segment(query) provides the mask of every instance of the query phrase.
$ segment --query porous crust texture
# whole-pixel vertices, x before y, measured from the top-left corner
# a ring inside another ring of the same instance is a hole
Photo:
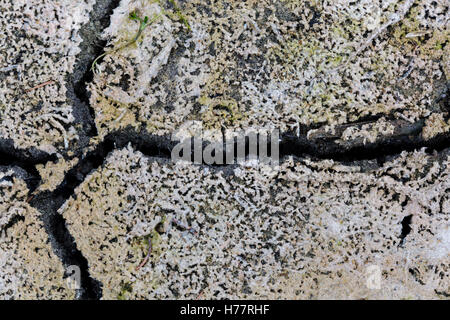
[[[404,154],[376,170],[363,170],[361,166],[346,166],[330,161],[319,161],[286,159],[278,168],[247,164],[228,173],[187,163],[172,164],[146,157],[130,148],[112,152],[101,170],[91,174],[76,190],[76,195],[60,209],[80,249],[89,262],[91,274],[103,284],[103,299],[194,299],[198,298],[271,299],[439,299],[448,296],[450,288],[450,244],[449,153],[437,158],[420,151]],[[380,290],[369,289],[366,285],[368,266],[377,265],[382,273]],[[402,240],[402,220],[412,215],[411,232]],[[149,241],[153,242],[149,262],[138,268],[148,251]]]
[[[75,291],[69,289],[64,278],[64,267],[53,251],[37,210],[29,206],[27,202],[28,196],[28,189],[19,171],[15,168],[0,167],[0,299],[28,300],[33,299],[74,299]]]
[[[181,2],[182,13],[189,23],[189,30],[181,19],[176,19],[165,1],[143,1],[124,0],[112,16],[112,25],[103,33],[112,49],[100,66],[90,89],[92,93],[91,102],[96,111],[97,126],[101,135],[128,125],[145,128],[158,135],[171,134],[188,120],[201,121],[204,129],[211,131],[208,138],[214,140],[219,138],[221,129],[249,131],[253,129],[278,128],[282,131],[297,131],[301,125],[341,125],[375,115],[387,115],[394,119],[405,119],[413,123],[445,108],[436,102],[438,95],[446,91],[448,72],[448,1],[354,1],[350,6],[347,1],[260,1],[224,1],[218,0]],[[142,16],[158,17],[143,33],[142,37],[135,44],[116,51],[136,34],[139,24],[127,18],[129,13],[137,10]],[[376,128],[371,134],[377,136]]]
[[[51,153],[65,150],[77,143],[79,124],[75,121],[73,105],[66,99],[66,78],[73,70],[81,41],[78,31],[83,23],[87,22],[94,0],[82,1],[65,0],[56,2],[51,0],[0,0],[0,29],[2,33],[0,40],[0,139],[13,139],[15,147],[23,149],[33,147]]]
[[[0,0],[0,271],[0,299],[223,299],[448,299],[450,295],[450,154],[449,81],[450,67],[449,32],[449,4],[447,0],[354,0],[267,0]],[[169,153],[176,140],[195,137],[206,143],[256,132],[265,133],[280,130],[282,161],[269,167],[255,160],[223,166],[171,161]],[[72,262],[81,264],[82,288],[73,291],[66,278]]]

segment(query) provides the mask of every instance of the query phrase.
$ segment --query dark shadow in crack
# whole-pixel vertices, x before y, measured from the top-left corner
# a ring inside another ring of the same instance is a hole
[[[112,148],[106,140],[98,149],[81,161],[80,165],[71,170],[66,176],[62,185],[54,192],[43,192],[31,198],[30,204],[42,213],[41,217],[53,248],[56,254],[61,260],[67,269],[70,265],[77,265],[81,272],[81,288],[77,293],[77,299],[100,299],[102,295],[102,286],[100,282],[90,277],[88,262],[77,247],[75,242],[68,230],[64,218],[57,211],[68,197],[90,171],[103,163],[104,156],[102,147],[107,149]],[[81,27],[79,33],[82,39],[80,46],[80,52],[77,56],[77,60],[72,73],[66,77],[67,99],[73,108],[73,114],[76,123],[81,124],[81,128],[78,132],[79,139],[77,147],[70,150],[76,155],[81,155],[89,144],[90,138],[97,135],[97,131],[95,123],[95,113],[89,102],[90,95],[87,89],[87,84],[92,81],[93,77],[90,67],[95,58],[103,52],[107,42],[101,36],[105,28],[109,26],[113,10],[120,4],[120,0],[97,0],[89,16],[89,22]],[[5,157],[4,162],[9,164],[13,163],[22,167],[36,178],[30,186],[30,192],[35,190],[41,180],[35,167],[36,161],[31,162],[29,157]],[[0,158],[4,157],[0,152]]]
[[[407,235],[411,232],[412,229],[411,226],[413,215],[409,215],[404,217],[401,223],[402,225],[402,231],[400,237],[399,236],[400,240],[399,247],[402,247],[404,244],[406,240]]]
[[[9,139],[0,139],[0,166],[16,166],[21,168],[27,172],[28,176],[24,180],[31,193],[38,187],[41,179],[38,171],[36,168],[36,164],[44,164],[48,162],[56,162],[57,158],[55,154],[49,154],[36,148],[20,149],[16,148],[13,141]]]
[[[102,294],[102,287],[101,283],[90,276],[88,262],[77,247],[76,243],[68,230],[65,219],[55,209],[57,201],[53,200],[51,192],[46,191],[36,196],[30,201],[30,205],[36,208],[42,213],[41,218],[44,224],[45,229],[47,233],[54,252],[62,262],[66,270],[69,266],[74,265],[79,267],[81,272],[80,277],[81,282],[80,285],[81,289],[77,290],[76,299],[97,300],[101,298]]]
[[[97,0],[89,16],[89,22],[82,26],[79,33],[83,40],[80,46],[80,52],[77,56],[77,60],[72,73],[66,77],[67,98],[73,107],[73,114],[77,123],[82,124],[82,130],[77,134],[80,136],[78,150],[71,150],[80,155],[82,151],[89,143],[89,138],[97,135],[97,131],[95,123],[95,112],[89,103],[90,95],[87,89],[87,85],[93,80],[93,74],[90,69],[93,62],[98,56],[102,54],[107,43],[102,37],[103,30],[108,27],[110,23],[110,17],[116,7],[120,4],[120,0]]]
[[[342,145],[333,140],[321,139],[308,140],[305,136],[298,137],[293,134],[287,134],[283,135],[280,145],[280,157],[291,155],[299,157],[310,156],[314,159],[330,159],[340,162],[344,164],[356,161],[365,160],[377,160],[379,167],[393,156],[398,155],[405,151],[409,152],[423,148],[427,148],[428,153],[436,151],[438,152],[450,147],[450,133],[445,133],[428,140],[424,140],[420,134],[407,132],[403,133],[381,139],[373,143],[350,145]]]

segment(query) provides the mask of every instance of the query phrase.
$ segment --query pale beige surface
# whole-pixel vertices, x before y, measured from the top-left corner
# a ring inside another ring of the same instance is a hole
[[[295,161],[289,158],[277,168],[250,165],[236,168],[231,175],[189,164],[165,164],[134,151],[130,148],[112,152],[101,170],[91,174],[76,191],[76,200],[71,199],[60,210],[66,219],[80,249],[89,262],[91,274],[103,283],[103,297],[107,299],[124,298],[259,298],[320,299],[327,298],[350,299],[391,299],[444,298],[450,288],[450,241],[449,156],[438,159],[428,156],[423,152],[407,153],[377,170],[365,172],[358,166],[343,166],[329,161],[313,162],[309,160]],[[366,267],[376,264],[382,271],[381,290],[369,290],[366,286]],[[413,214],[412,229],[403,247],[399,247],[403,218]],[[147,265],[135,271],[147,252],[149,236],[153,244],[153,253]],[[169,226],[173,218],[197,231],[198,235]]]
[[[0,138],[13,139],[16,147],[21,148],[35,147],[50,153],[66,150],[78,140],[77,127],[73,114],[73,106],[67,101],[65,77],[72,71],[79,50],[78,46],[82,40],[77,32],[83,23],[88,22],[88,13],[95,1],[49,0],[0,0],[0,28],[1,32],[0,43]],[[47,83],[49,84],[35,89],[35,87]]]
[[[27,204],[28,190],[24,182],[14,170],[0,167],[0,299],[73,299],[76,291],[68,289],[67,284],[63,278],[64,274],[64,267],[53,251],[42,223],[39,218],[39,212]]]
[[[362,146],[391,138],[403,128],[424,122],[414,134],[426,141],[449,133],[448,96],[449,55],[449,10],[447,0],[411,0],[355,1],[350,7],[345,0],[302,1],[296,0],[179,1],[180,14],[165,0],[122,0],[111,16],[109,26],[102,32],[108,54],[96,65],[93,80],[87,86],[98,132],[85,150],[75,151],[86,138],[75,116],[77,107],[67,98],[68,78],[74,71],[82,43],[80,28],[89,21],[89,13],[100,1],[0,0],[0,140],[11,139],[18,150],[34,148],[55,155],[57,160],[35,165],[42,181],[33,194],[11,162],[0,169],[0,299],[71,299],[75,297],[63,278],[64,267],[49,243],[41,212],[29,205],[28,200],[40,192],[53,191],[63,182],[70,169],[109,134],[129,126],[159,136],[185,138],[204,128],[202,135],[207,141],[242,132],[278,129],[299,135],[302,127],[307,141],[333,140],[339,147]],[[174,298],[415,299],[420,298],[449,299],[450,240],[449,159],[448,150],[433,156],[422,151],[403,153],[379,167],[375,160],[353,165],[324,160],[285,158],[277,169],[248,163],[225,171],[187,164],[171,164],[167,159],[149,158],[130,147],[105,154],[104,165],[90,173],[60,210],[80,252],[88,261],[88,273],[103,285],[103,298]],[[378,266],[382,272],[381,290],[366,288],[368,266]],[[135,37],[140,24],[128,18],[131,11],[154,20],[131,45],[119,49]],[[411,228],[403,246],[399,246],[403,219],[412,214]],[[145,254],[150,236],[155,249],[147,266],[135,271]],[[198,236],[169,225],[172,217],[198,231]],[[377,116],[375,120],[365,121],[366,116]]]

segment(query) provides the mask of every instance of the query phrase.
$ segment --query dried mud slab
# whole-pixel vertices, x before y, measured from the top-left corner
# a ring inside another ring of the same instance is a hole
[[[77,55],[81,51],[79,46],[82,41],[79,32],[81,26],[89,21],[89,13],[95,0],[77,2],[66,0],[57,2],[48,0],[16,1],[0,0],[0,28],[2,35],[0,39],[0,148],[8,150],[12,149],[6,142],[13,141],[14,148],[19,149],[35,148],[42,152],[70,154],[85,137],[89,114],[72,100],[67,95],[70,88],[67,79],[74,70]]]
[[[64,278],[64,267],[53,251],[43,224],[40,220],[38,211],[30,206],[27,202],[28,196],[28,189],[25,182],[29,177],[24,171],[16,167],[0,167],[0,299],[74,299],[76,290],[70,290]]]
[[[252,0],[244,1],[204,0],[88,0],[77,2],[66,0],[0,0],[0,289],[0,299],[193,298],[448,298],[450,294],[449,177],[449,4],[443,0],[348,1]],[[195,136],[211,141],[275,129],[281,130],[280,155],[284,159],[278,168],[251,163],[211,167],[169,162],[171,151],[177,140]],[[76,292],[67,289],[63,269],[76,264],[81,268],[81,289]],[[374,266],[382,271],[382,290],[367,289],[368,270]],[[146,261],[150,242],[154,248]],[[146,27],[139,21],[148,16]]]
[[[102,283],[103,299],[227,298],[376,299],[446,298],[450,293],[450,205],[449,152],[431,156],[422,151],[403,153],[380,168],[368,161],[346,166],[332,161],[315,161],[287,158],[277,168],[248,164],[232,169],[220,170],[184,163],[172,164],[157,158],[148,158],[128,147],[111,153],[101,168],[89,175],[59,211],[63,215],[79,249],[88,260],[91,275]],[[367,268],[374,265],[381,269],[381,290],[367,289]],[[149,240],[153,246],[147,264],[142,265],[149,248]]]
[[[211,140],[222,138],[222,131],[278,129],[299,136],[307,134],[309,139],[316,139],[313,131],[319,128],[329,134],[321,138],[338,140],[338,144],[354,143],[365,144],[395,136],[400,131],[429,139],[449,130],[448,110],[449,40],[449,13],[447,1],[356,1],[349,6],[347,1],[302,1],[294,0],[272,1],[179,1],[179,9],[165,1],[144,1],[122,0],[112,16],[110,26],[104,32],[104,38],[108,40],[107,55],[98,66],[90,90],[92,94],[90,102],[95,111],[98,131],[101,136],[118,128],[129,126],[144,128],[155,135],[169,135],[179,131],[178,138],[194,134],[182,126],[193,120],[206,131],[205,138]],[[128,18],[133,11],[141,17],[148,16],[152,21],[133,45],[125,46],[137,34],[139,23]],[[414,123],[415,130],[405,132]]]

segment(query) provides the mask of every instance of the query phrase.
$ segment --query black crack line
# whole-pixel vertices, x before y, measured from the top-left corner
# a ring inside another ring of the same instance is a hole
[[[349,165],[356,162],[377,160],[378,167],[404,151],[413,151],[426,147],[429,154],[450,148],[450,134],[441,134],[432,139],[424,141],[420,135],[413,136],[406,134],[387,138],[382,141],[352,148],[344,147],[336,143],[319,139],[311,141],[304,137],[299,137],[286,134],[281,138],[279,154],[280,162],[289,157],[302,158],[309,157],[315,160],[331,159]],[[172,161],[172,151],[179,141],[173,141],[167,136],[159,136],[151,134],[144,130],[138,131],[130,126],[124,129],[108,134],[95,148],[84,155],[73,168],[67,172],[62,183],[52,192],[43,192],[34,198],[44,197],[51,200],[50,206],[52,212],[56,212],[68,198],[72,196],[74,191],[85,179],[88,174],[96,170],[101,166],[112,151],[124,148],[130,144],[136,150],[148,157],[155,157],[169,162]],[[223,164],[207,164],[203,162],[194,164],[221,170],[231,170],[237,166],[237,142],[235,139],[232,145],[223,144],[224,149],[231,147],[234,149],[234,163],[230,164],[225,163],[225,151],[224,153]],[[194,162],[194,144],[191,139],[190,161]],[[249,157],[249,141],[247,136],[245,147],[245,157]],[[202,152],[209,143],[203,142],[202,147]],[[271,149],[270,142],[268,142],[267,151]]]
[[[440,134],[428,140],[423,139],[420,132],[406,132],[384,137],[373,143],[361,143],[353,145],[345,145],[338,143],[336,138],[326,139],[328,138],[310,140],[303,136],[298,137],[292,134],[285,134],[281,140],[280,147],[280,158],[285,157],[290,155],[300,157],[310,156],[314,159],[329,159],[346,164],[357,161],[368,160],[377,160],[378,165],[381,166],[387,161],[405,151],[409,152],[426,148],[427,153],[439,152],[450,147],[450,133],[446,133]],[[417,129],[421,130],[420,122]]]
[[[82,124],[82,130],[78,133],[80,138],[78,146],[78,150],[72,150],[77,154],[81,154],[84,148],[88,146],[91,137],[97,136],[97,129],[95,123],[95,112],[90,103],[90,94],[87,89],[87,84],[93,80],[93,74],[90,70],[93,61],[104,52],[107,42],[102,36],[103,31],[109,26],[110,20],[113,10],[119,6],[121,0],[97,0],[92,10],[89,14],[89,22],[83,25],[78,32],[80,36],[83,40],[79,46],[80,50],[72,73],[66,77],[66,86],[67,90],[66,97],[73,107],[73,113],[76,122]]]
[[[112,151],[124,148],[129,144],[136,150],[149,157],[153,157],[172,162],[172,150],[180,141],[173,141],[167,136],[159,136],[153,135],[144,130],[138,131],[130,126],[124,129],[108,134],[94,149],[86,153],[73,168],[67,172],[62,183],[52,192],[42,192],[35,196],[33,202],[36,207],[41,203],[46,205],[50,212],[54,213],[74,194],[74,190],[84,181],[87,175],[101,167],[108,156]],[[429,153],[442,151],[450,147],[449,134],[442,134],[432,139],[425,141],[419,135],[413,136],[406,134],[388,138],[382,141],[353,148],[346,148],[336,143],[323,140],[310,141],[305,137],[299,137],[286,134],[281,139],[279,156],[281,161],[290,155],[300,159],[308,156],[318,160],[323,159],[331,159],[341,162],[351,164],[357,161],[370,161],[377,160],[379,166],[384,162],[406,150],[411,151],[426,147]],[[203,162],[197,164],[221,170],[225,168],[233,169],[238,163],[226,164],[224,159],[224,164],[215,164],[209,165]],[[190,160],[194,161],[193,141],[191,141]],[[231,146],[234,150],[236,163],[237,143],[235,139]],[[248,158],[249,152],[249,142],[248,137],[246,141],[245,153]],[[202,151],[208,145],[205,141],[202,146]],[[230,145],[223,144],[225,149]],[[268,143],[267,150],[271,149]]]
[[[30,201],[30,205],[41,212],[41,220],[43,221],[44,227],[47,233],[54,252],[61,261],[66,269],[65,276],[70,276],[67,272],[67,267],[74,265],[80,267],[80,289],[77,290],[76,298],[86,300],[96,300],[101,298],[102,292],[102,286],[100,282],[92,278],[89,273],[89,268],[87,260],[78,249],[73,237],[68,230],[64,217],[54,209],[56,201],[52,197],[52,193],[46,191],[34,196]]]
[[[76,122],[82,124],[82,129],[78,131],[79,141],[77,148],[71,151],[76,155],[80,155],[89,144],[90,138],[97,135],[97,130],[95,124],[95,113],[89,102],[90,96],[87,89],[87,84],[92,81],[93,75],[89,70],[94,59],[102,53],[107,42],[101,38],[102,31],[109,26],[113,10],[119,6],[121,0],[97,0],[89,16],[89,22],[81,27],[79,34],[83,40],[80,46],[80,52],[77,56],[77,61],[73,72],[66,77],[67,98],[73,107],[73,114]],[[31,197],[30,204],[41,212],[41,218],[55,253],[66,267],[76,264],[81,270],[81,289],[77,291],[77,299],[100,299],[102,295],[102,284],[90,276],[88,262],[77,247],[73,237],[68,230],[64,217],[57,212],[58,208],[64,203],[66,189],[77,184],[76,180],[80,177],[86,175],[90,165],[95,166],[98,161],[98,153],[109,146],[106,140],[96,151],[84,158],[84,160],[67,174],[62,185],[54,192],[43,192]],[[8,158],[5,163],[18,163],[25,167],[34,176],[39,178],[30,188],[30,194],[34,191],[40,180],[39,174],[31,168],[35,163],[27,162],[28,157]]]
[[[428,140],[422,138],[421,133],[423,126],[423,120],[402,129],[394,135],[382,137],[374,143],[358,143],[342,145],[336,138],[321,138],[310,140],[305,135],[297,136],[291,133],[284,134],[280,137],[279,146],[279,157],[280,161],[290,156],[301,158],[309,157],[314,160],[324,160],[329,159],[345,164],[349,164],[359,161],[371,161],[376,160],[379,166],[405,151],[409,152],[425,148],[428,153],[440,152],[450,147],[450,133],[440,134]],[[101,146],[114,144],[113,149],[108,149],[108,153],[103,153],[104,157],[114,149],[119,149],[131,143],[135,150],[139,151],[148,156],[156,156],[170,160],[173,148],[180,142],[171,140],[169,137],[153,135],[144,130],[138,131],[131,127],[108,134]],[[227,165],[224,151],[222,164],[215,164],[197,163],[207,166],[220,168],[237,165],[237,139],[226,141],[223,145],[223,150],[231,147],[234,151],[234,163]],[[245,137],[245,155],[247,159],[250,152],[249,137]],[[190,161],[194,162],[194,143],[191,139]],[[202,140],[202,153],[210,142]],[[270,138],[265,150],[271,151]],[[261,146],[258,140],[257,148],[259,153]]]
[[[12,139],[0,139],[0,166],[17,167],[22,168],[27,173],[27,177],[23,177],[31,193],[37,188],[41,181],[41,177],[35,166],[39,164],[45,164],[49,162],[56,162],[57,158],[55,154],[49,154],[36,148],[20,149],[15,147]]]
[[[405,110],[400,108],[398,109],[394,109],[387,113],[380,113],[363,116],[358,117],[357,120],[352,120],[348,119],[340,126],[345,127],[349,127],[362,125],[367,124],[374,123],[381,119],[388,121],[392,121],[400,119],[395,114],[400,113]],[[324,128],[323,127],[329,124],[325,121],[326,122],[317,122],[309,125],[305,125],[299,124],[299,130],[301,135],[306,135],[309,130]]]
[[[156,158],[170,162],[172,161],[172,150],[180,141],[172,141],[169,137],[153,135],[144,130],[138,131],[130,126],[124,129],[109,134],[94,149],[86,153],[73,168],[67,172],[62,183],[52,192],[46,191],[40,193],[34,197],[32,202],[37,208],[41,204],[45,204],[47,209],[54,213],[74,194],[74,190],[83,182],[90,173],[95,171],[102,166],[111,152],[131,145],[133,149],[142,153],[147,157]],[[375,159],[379,162],[387,161],[390,155],[395,156],[406,149],[415,150],[427,146],[429,153],[442,151],[450,147],[448,135],[442,135],[417,145],[413,137],[403,136],[390,139],[381,144],[375,143],[367,146],[347,150],[338,145],[334,146],[316,141],[311,142],[304,138],[292,138],[288,136],[281,139],[280,150],[280,161],[290,156],[301,158],[314,155],[313,159],[337,159],[341,162],[351,164],[357,161],[371,161]],[[215,164],[209,165],[203,162],[196,164],[218,170],[233,169],[238,163],[219,165]],[[247,138],[246,145],[246,156],[249,156],[249,142]],[[194,153],[191,144],[191,161],[194,161]],[[237,146],[236,139],[232,145],[236,153]],[[202,150],[206,147],[208,143],[203,143]],[[269,144],[266,150],[270,150]],[[224,148],[229,147],[224,144]]]

